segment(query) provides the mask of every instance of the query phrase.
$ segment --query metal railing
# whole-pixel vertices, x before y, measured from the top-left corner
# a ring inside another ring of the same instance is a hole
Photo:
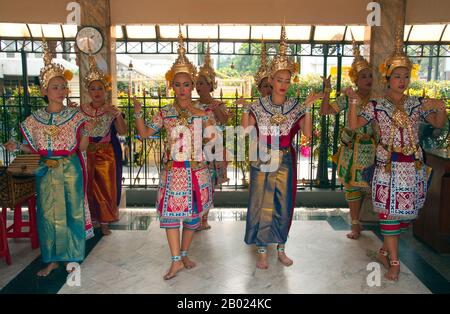
[[[310,146],[302,145],[300,135],[296,136],[293,143],[297,151],[297,167],[298,189],[318,187],[335,189],[342,187],[335,181],[335,168],[331,163],[331,157],[337,150],[337,143],[334,139],[339,133],[345,114],[339,114],[335,116],[319,117],[319,103],[313,107],[313,119],[314,131]],[[123,151],[123,175],[122,179],[124,187],[133,188],[149,188],[157,186],[163,145],[163,139],[158,135],[142,141],[138,136],[135,129],[132,99],[128,97],[118,97],[118,106],[125,115],[128,129],[126,136],[120,137]],[[0,95],[0,140],[4,143],[13,137],[20,141],[22,137],[19,131],[19,123],[26,118],[23,94],[17,95]],[[229,161],[227,170],[229,181],[223,184],[220,189],[240,189],[247,187],[249,176],[249,166],[248,162],[237,160],[236,153],[234,159]],[[143,103],[143,111],[147,121],[154,114],[168,103],[174,100],[170,97],[162,97],[159,92],[158,95],[136,97]],[[236,104],[237,97],[221,97],[231,115],[227,125],[232,126],[240,125],[241,107]],[[36,96],[28,96],[28,110],[32,112],[46,105],[42,97]],[[15,155],[4,150],[0,152],[0,162],[8,166]],[[325,169],[317,169],[319,165],[319,149],[325,147],[326,159],[322,164]],[[301,102],[307,95],[298,95]],[[78,98],[72,96],[71,101],[79,102]],[[323,143],[323,133],[326,133],[326,143]],[[249,102],[255,98],[247,98]],[[310,149],[310,154],[305,154]],[[319,175],[324,173],[325,177]]]

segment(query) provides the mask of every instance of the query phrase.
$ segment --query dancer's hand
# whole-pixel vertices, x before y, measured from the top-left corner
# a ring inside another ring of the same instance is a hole
[[[433,109],[439,111],[445,111],[446,109],[445,102],[442,100],[438,99],[434,99],[426,98],[428,99],[424,99],[422,104],[424,111],[433,110]]]
[[[305,101],[305,106],[307,107],[311,107],[316,100],[322,98],[324,93],[323,92],[317,93],[311,92],[307,97]]]
[[[219,107],[224,104],[224,102],[217,100],[212,100],[214,101],[210,104],[208,106],[209,109],[214,110],[218,108]]]
[[[141,112],[142,108],[142,103],[138,101],[136,96],[133,97],[134,112],[137,113]]]
[[[242,97],[241,97],[235,102],[237,105],[241,105],[243,109],[249,110],[251,105],[252,104],[248,102]]]
[[[349,98],[349,102],[351,105],[355,105],[361,102],[361,100],[358,94],[350,87],[349,87],[345,89],[344,92]]]
[[[108,113],[110,113],[116,118],[120,116],[121,116],[122,113],[119,108],[113,105],[107,105],[104,107],[104,111]]]
[[[328,78],[326,78],[323,76],[321,76],[321,77],[323,81],[324,88],[324,92],[328,92],[328,94],[331,90],[331,75],[329,75]]]
[[[236,104],[244,106],[248,104],[248,103],[242,96],[237,100],[236,100],[235,104],[236,102]]]
[[[4,144],[3,145],[7,151],[12,152],[16,151],[18,148],[18,146],[16,142],[10,140]]]

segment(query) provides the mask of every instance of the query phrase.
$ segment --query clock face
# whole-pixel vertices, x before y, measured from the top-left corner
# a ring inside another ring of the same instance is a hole
[[[90,49],[93,55],[100,51],[103,45],[103,37],[100,31],[94,27],[87,26],[79,30],[76,36],[76,43],[79,50],[87,54],[89,53]]]

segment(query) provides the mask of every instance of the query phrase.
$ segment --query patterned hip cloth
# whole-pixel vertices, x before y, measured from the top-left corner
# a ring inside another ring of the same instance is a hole
[[[356,187],[346,186],[345,189],[345,198],[347,202],[358,201],[362,199],[363,191],[364,190],[360,187]]]
[[[190,219],[178,219],[160,218],[160,228],[169,229],[176,228],[180,228],[181,224],[181,221],[183,221],[183,228],[189,229],[191,230],[195,230],[199,228],[201,221],[201,217],[196,217],[198,218]]]

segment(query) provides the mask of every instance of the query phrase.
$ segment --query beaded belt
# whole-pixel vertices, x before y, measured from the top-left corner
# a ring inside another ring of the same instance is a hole
[[[49,168],[57,168],[61,162],[63,162],[64,159],[70,159],[77,156],[76,152],[72,154],[67,156],[60,156],[56,158],[48,158],[44,157],[41,159],[45,165]]]
[[[278,152],[285,153],[290,152],[290,147],[288,146],[289,147],[277,148],[279,149],[274,149],[270,147],[267,150],[267,151],[269,155],[272,151],[274,152]]]
[[[95,151],[108,148],[111,144],[110,142],[105,142],[101,143],[89,143],[87,150],[92,152]]]
[[[189,164],[190,168],[197,169],[204,167],[205,167],[205,163],[204,162],[196,161],[187,161]],[[164,165],[164,169],[166,170],[170,170],[174,167],[174,163],[177,163],[181,165],[185,163],[186,162],[181,161],[177,162],[178,161],[174,161],[170,160],[172,161],[167,161]]]
[[[370,138],[374,138],[371,135],[367,134],[356,134],[356,139],[357,141],[361,140],[366,141],[372,139]]]
[[[380,145],[388,152],[401,153],[404,155],[409,156],[407,155],[412,155],[421,148],[420,147],[419,145],[403,146],[393,146],[390,150],[388,145],[384,144],[381,143]]]

